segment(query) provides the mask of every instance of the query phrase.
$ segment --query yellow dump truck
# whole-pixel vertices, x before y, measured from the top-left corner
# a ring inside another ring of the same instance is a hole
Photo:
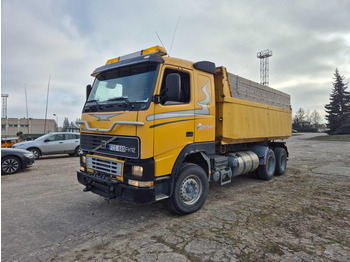
[[[133,53],[108,60],[106,64],[96,69],[92,74],[95,79],[92,86],[88,85],[86,89],[86,99],[80,123],[81,141],[80,169],[77,173],[78,181],[85,186],[84,191],[91,191],[108,199],[119,198],[141,203],[158,201],[167,199],[169,206],[178,214],[187,214],[199,210],[206,200],[210,181],[216,182],[222,185],[229,183],[234,176],[255,172],[260,179],[269,180],[275,175],[282,175],[286,169],[288,154],[287,148],[283,140],[291,136],[291,118],[290,95],[227,72],[226,67],[216,67],[214,63],[206,61],[192,62],[167,56],[164,48],[156,46]]]

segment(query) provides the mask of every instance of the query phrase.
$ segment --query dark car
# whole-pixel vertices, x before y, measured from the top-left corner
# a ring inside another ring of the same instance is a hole
[[[11,174],[15,173],[21,169],[22,169],[34,166],[34,161],[35,157],[32,152],[25,150],[21,149],[7,148],[2,148],[1,151],[1,170],[2,174]]]

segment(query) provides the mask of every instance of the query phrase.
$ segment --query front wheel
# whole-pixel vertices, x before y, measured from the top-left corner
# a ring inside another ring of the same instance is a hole
[[[6,157],[2,160],[1,165],[1,169],[3,173],[8,174],[13,174],[17,172],[20,169],[21,165],[19,159],[15,157],[11,156],[10,157]]]
[[[31,151],[34,156],[35,160],[39,159],[40,155],[41,155],[39,150],[35,148],[30,148],[26,150]]]
[[[197,165],[190,163],[186,163],[181,166],[178,176],[175,181],[174,190],[172,195],[169,200],[171,209],[175,212],[182,215],[192,213],[198,210],[202,207],[206,200],[208,192],[209,185],[207,176],[205,172],[202,168]]]

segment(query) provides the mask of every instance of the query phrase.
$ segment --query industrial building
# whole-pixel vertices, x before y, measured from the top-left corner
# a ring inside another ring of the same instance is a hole
[[[45,123],[45,119],[21,118],[1,118],[1,136],[2,138],[9,137],[15,137],[17,133],[17,132],[21,131],[25,135],[33,135],[44,134],[44,129],[46,134],[47,133],[55,132],[55,120],[51,119],[46,119],[46,128],[44,128]]]

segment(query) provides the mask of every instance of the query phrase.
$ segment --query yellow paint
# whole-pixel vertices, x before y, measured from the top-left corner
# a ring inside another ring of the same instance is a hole
[[[233,144],[248,142],[255,142],[268,140],[285,139],[291,136],[291,110],[287,110],[239,99],[230,97],[226,97],[219,104],[220,117],[217,119],[218,125],[218,132],[216,137],[219,142],[221,134],[222,138],[222,143]],[[221,117],[222,121],[219,120]]]
[[[194,125],[195,129],[195,142],[210,142],[215,140],[215,102],[214,83],[212,75],[201,71],[195,70],[195,78],[196,80],[194,88],[195,90],[195,109],[198,110],[204,109],[199,104],[199,102],[205,99],[205,95],[202,89],[207,83],[206,90],[210,97],[210,101],[208,105],[209,115],[205,115],[195,116],[195,121]]]
[[[168,175],[171,173],[172,167],[182,148],[194,142],[194,136],[190,137],[186,136],[186,132],[194,132],[194,118],[193,113],[183,117],[174,117],[163,119],[158,119],[153,121],[156,127],[153,128],[154,132],[154,148],[155,170],[155,176]],[[195,94],[194,90],[195,83],[193,73],[190,69],[181,67],[181,68],[170,65],[161,65],[160,76],[163,76],[165,68],[169,68],[184,71],[190,75],[191,87],[191,101],[186,104],[166,105],[156,104],[154,107],[154,113],[159,114],[177,111],[194,110]],[[156,88],[156,94],[160,93],[162,78],[159,78]]]
[[[136,132],[137,137],[139,137],[140,141],[140,157],[141,159],[145,159],[153,157],[153,149],[154,137],[153,135],[154,129],[149,127],[153,126],[154,121],[148,121],[146,120],[147,116],[154,114],[154,103],[151,103],[149,108],[147,109],[149,110],[139,111],[138,114],[138,120],[136,121],[143,122],[145,126],[137,126],[136,130],[137,134]]]
[[[160,154],[154,157],[155,163],[155,177],[157,177],[171,174],[173,167],[178,156],[183,148],[184,147],[178,147],[180,148],[175,148],[175,149],[162,154]]]
[[[110,128],[114,121],[137,121],[137,117],[138,113],[137,111],[127,111],[125,112],[121,111],[116,112],[105,112],[97,113],[99,112],[89,113],[82,113],[82,120],[88,122],[90,128],[106,129]],[[111,132],[107,133],[102,134],[111,135],[136,136],[136,125],[129,125],[117,124]],[[109,121],[99,121],[99,118],[92,116],[95,115],[99,115],[99,114],[103,115],[110,114],[119,114],[121,115],[114,116],[109,118]],[[85,125],[86,124],[82,124],[80,130],[82,132],[91,132],[86,130]],[[100,133],[99,131],[95,133]]]

